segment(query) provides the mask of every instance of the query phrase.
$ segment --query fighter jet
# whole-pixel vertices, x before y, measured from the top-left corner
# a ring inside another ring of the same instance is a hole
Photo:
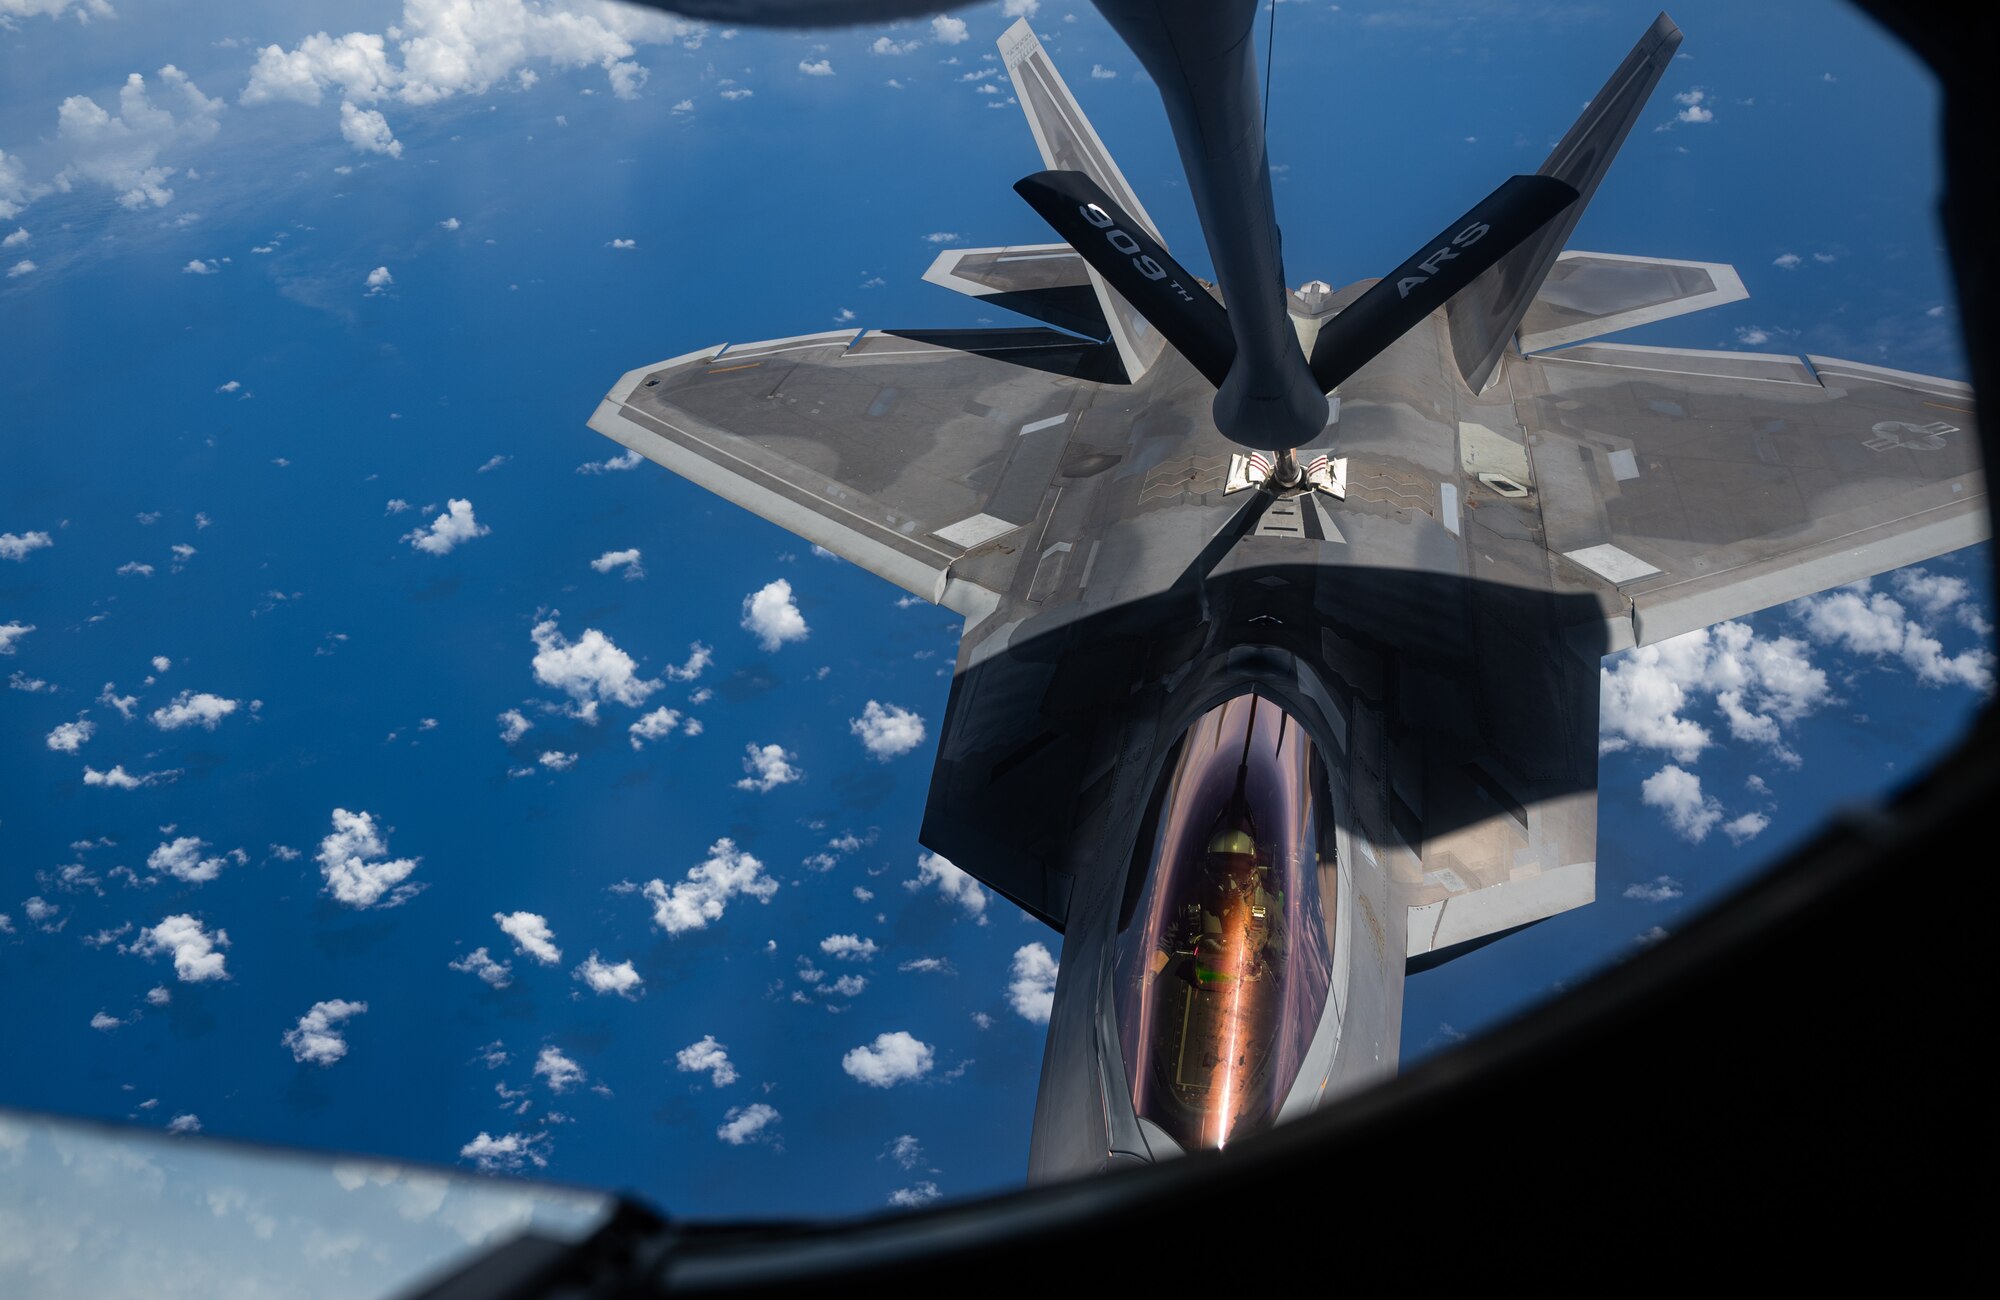
[[[1969,386],[1835,358],[1637,346],[1599,341],[1620,330],[1747,297],[1730,266],[1564,247],[1682,38],[1665,14],[1652,24],[1533,177],[1513,177],[1376,282],[1284,288],[1252,37],[1255,0],[1098,0],[1161,90],[1217,282],[1183,269],[1025,20],[998,43],[1043,166],[1016,188],[1060,239],[940,253],[925,280],[1042,323],[984,330],[847,330],[706,347],[623,374],[589,424],[629,449],[966,620],[920,836],[923,843],[1064,936],[1031,1142],[1029,1179],[1046,1182],[1228,1145],[1378,1082],[1397,1069],[1404,978],[1594,898],[1600,658],[1969,545],[1988,533]]]

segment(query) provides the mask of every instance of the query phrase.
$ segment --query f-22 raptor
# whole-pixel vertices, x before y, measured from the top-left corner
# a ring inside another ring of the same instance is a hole
[[[1097,0],[1161,91],[1204,233],[1215,285],[1183,269],[1025,21],[998,44],[1045,169],[1016,186],[1060,241],[942,252],[925,279],[1043,324],[987,330],[851,330],[707,347],[624,374],[589,423],[624,446],[967,620],[920,835],[924,844],[1064,935],[1031,1145],[1030,1180],[1063,1178],[1227,1145],[1365,1087],[1396,1070],[1404,977],[1594,898],[1599,659],[1979,541],[1986,510],[1968,385],[1831,358],[1616,345],[1603,335],[1747,296],[1730,266],[1564,247],[1682,38],[1665,14],[1652,24],[1533,177],[1514,177],[1376,282],[1284,288],[1255,61],[1255,0]]]

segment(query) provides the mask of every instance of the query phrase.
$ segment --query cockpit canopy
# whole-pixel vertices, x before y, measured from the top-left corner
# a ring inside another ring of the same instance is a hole
[[[1277,704],[1250,694],[1212,708],[1187,730],[1156,792],[1132,869],[1144,873],[1143,889],[1120,934],[1115,981],[1121,1045],[1135,1110],[1187,1149],[1219,1146],[1274,1121],[1319,1025],[1332,979],[1335,870],[1326,770],[1307,732]]]

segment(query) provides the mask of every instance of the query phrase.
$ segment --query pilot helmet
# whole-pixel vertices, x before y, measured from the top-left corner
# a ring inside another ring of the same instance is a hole
[[[1221,827],[1212,835],[1207,847],[1207,853],[1212,858],[1239,857],[1255,857],[1256,845],[1251,833],[1239,827]]]

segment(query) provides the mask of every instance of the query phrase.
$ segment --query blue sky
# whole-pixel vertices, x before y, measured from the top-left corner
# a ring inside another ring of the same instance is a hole
[[[431,3],[103,6],[0,0],[0,410],[0,629],[4,758],[0,803],[0,1103],[205,1132],[633,1188],[674,1212],[720,1215],[847,1211],[1016,1185],[1022,1176],[1043,1030],[1032,1018],[1056,937],[925,860],[915,837],[956,645],[957,621],[648,465],[583,472],[617,452],[583,423],[620,372],[700,347],[836,327],[975,324],[979,307],[918,280],[938,246],[1046,239],[1008,187],[1040,162],[989,54],[1010,18],[989,4],[942,25],[805,35],[707,29],[607,6],[491,0],[448,42]],[[1416,1059],[1619,956],[1723,892],[1838,807],[1893,788],[1961,730],[1991,684],[1989,559],[1981,548],[1609,668],[1597,903],[1409,983],[1404,1059]],[[1936,223],[1934,92],[1914,62],[1841,5],[1678,4],[1685,52],[1571,242],[1577,248],[1734,262],[1750,301],[1632,332],[1632,342],[1826,354],[1963,377]],[[1346,282],[1394,264],[1417,235],[1540,158],[1653,15],[1643,4],[1281,5],[1270,135],[1291,278]],[[1042,2],[1035,26],[1181,257],[1207,265],[1156,96],[1090,8]]]

